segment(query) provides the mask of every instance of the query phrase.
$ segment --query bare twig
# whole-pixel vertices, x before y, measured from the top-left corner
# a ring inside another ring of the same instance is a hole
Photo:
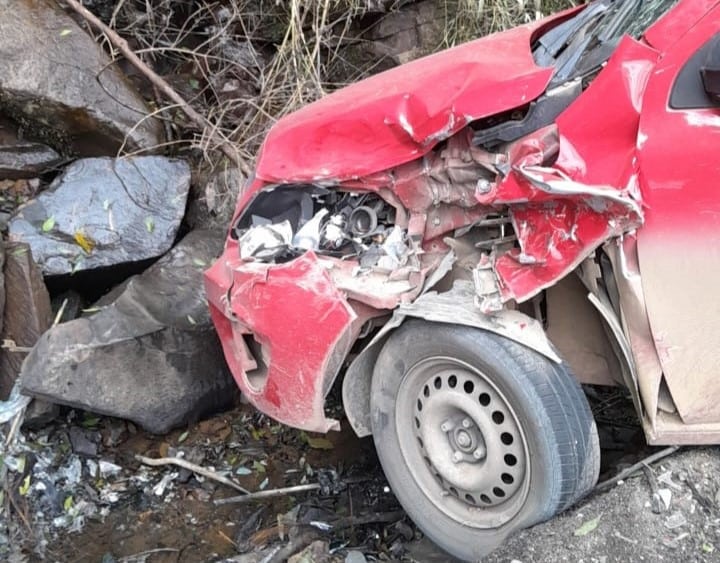
[[[144,560],[150,555],[157,553],[176,553],[180,551],[179,549],[175,548],[157,548],[148,550],[118,559],[122,563],[129,563],[135,561]]]
[[[670,446],[651,455],[619,473],[613,477],[596,485],[595,491],[600,491],[605,490],[615,485],[619,481],[627,478],[647,466],[676,452],[680,448],[677,446]]]
[[[296,493],[318,490],[322,487],[318,484],[314,483],[289,487],[259,491],[243,495],[230,497],[222,499],[218,499],[213,502],[216,506],[239,503],[243,503]]]
[[[151,458],[139,455],[134,457],[143,464],[151,466],[155,466],[174,465],[188,470],[202,476],[233,488],[249,496],[249,491],[233,481],[224,476],[196,464],[187,461],[181,458],[170,457],[158,458]]]
[[[215,500],[214,503],[217,506],[229,504],[243,503],[248,502],[281,496],[290,495],[296,493],[313,491],[321,489],[320,485],[316,483],[307,484],[281,488],[271,489],[249,493],[245,495],[236,496]],[[355,484],[367,481],[367,478],[353,478],[343,481],[347,484]]]
[[[125,56],[128,61],[152,83],[162,94],[179,106],[188,117],[201,129],[210,131],[211,135],[225,155],[248,177],[251,173],[250,167],[239,155],[237,150],[218,130],[213,128],[206,118],[199,113],[186,102],[167,82],[144,63],[129,46],[126,40],[105,24],[80,3],[79,0],[66,0],[66,3],[92,26],[104,34],[111,43]]]

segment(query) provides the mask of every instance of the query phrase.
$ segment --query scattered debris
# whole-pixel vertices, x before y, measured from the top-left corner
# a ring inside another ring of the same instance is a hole
[[[603,491],[615,485],[651,464],[656,462],[676,452],[680,448],[677,446],[671,446],[658,451],[628,468],[623,470],[613,477],[598,484],[595,488],[596,491]]]
[[[583,523],[580,527],[575,530],[573,535],[577,537],[581,537],[587,535],[592,532],[597,528],[601,518],[601,514],[596,517]]]
[[[684,515],[680,512],[676,512],[667,517],[665,521],[665,525],[667,529],[673,530],[686,525],[687,524],[687,520]]]
[[[233,488],[246,494],[247,495],[252,494],[241,486],[228,478],[211,470],[177,457],[171,458],[166,457],[162,458],[149,458],[144,456],[136,455],[135,458],[142,463],[148,465],[155,467],[165,465],[174,465],[191,471],[197,474],[208,478]]]

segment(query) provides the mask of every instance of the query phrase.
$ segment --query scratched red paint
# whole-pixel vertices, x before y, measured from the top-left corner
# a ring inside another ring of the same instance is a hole
[[[666,33],[687,31],[714,1],[685,0],[647,31],[648,42],[623,39],[599,76],[553,123],[508,146],[503,157],[509,168],[483,192],[466,183],[444,184],[432,181],[458,166],[457,156],[471,154],[474,167],[498,157],[471,145],[469,122],[523,106],[545,93],[553,69],[536,67],[530,49],[532,36],[566,18],[571,12],[485,38],[388,71],[335,93],[279,121],[270,132],[259,154],[255,177],[238,201],[236,219],[259,191],[274,184],[308,183],[319,180],[343,189],[375,192],[398,209],[396,223],[418,239],[429,254],[405,299],[412,298],[446,247],[441,238],[493,212],[509,211],[520,247],[494,257],[493,269],[502,299],[524,301],[562,278],[605,241],[642,225],[644,213],[640,196],[641,172],[638,163],[638,133],[645,87],[664,49],[672,42]],[[310,430],[325,431],[338,425],[323,413],[324,397],[363,322],[399,305],[404,296],[348,294],[335,281],[351,266],[320,258],[310,251],[286,264],[244,263],[239,256],[238,241],[229,236],[223,256],[206,273],[207,294],[228,362],[241,389],[255,406],[284,423]],[[256,364],[243,345],[243,335],[251,333],[264,347],[271,362],[261,387],[254,387],[246,375]],[[559,193],[562,187],[576,191]]]

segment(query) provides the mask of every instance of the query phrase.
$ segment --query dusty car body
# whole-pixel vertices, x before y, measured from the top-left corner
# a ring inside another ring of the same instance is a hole
[[[720,199],[712,186],[720,169],[715,153],[720,133],[720,34],[720,8],[715,0],[598,1],[413,62],[345,88],[279,121],[269,134],[258,157],[255,176],[241,195],[222,257],[206,272],[206,284],[211,312],[237,383],[253,405],[281,422],[311,431],[337,430],[339,422],[325,416],[324,402],[341,371],[344,405],[350,423],[360,436],[372,434],[371,389],[377,359],[390,335],[409,318],[478,329],[503,337],[557,364],[567,362],[580,383],[627,386],[651,444],[720,444],[720,388],[715,379],[720,325],[712,281],[718,267]]]

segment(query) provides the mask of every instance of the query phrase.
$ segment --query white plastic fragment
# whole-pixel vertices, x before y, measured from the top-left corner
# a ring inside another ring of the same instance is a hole
[[[101,460],[99,462],[99,468],[101,476],[105,477],[115,475],[119,473],[123,468],[109,461]]]
[[[277,224],[256,226],[251,228],[239,238],[240,255],[243,260],[248,260],[254,258],[261,260],[267,260],[271,259],[290,246],[293,237],[292,228],[289,221],[286,220]]]
[[[325,216],[329,213],[327,209],[323,208],[318,211],[310,220],[301,227],[292,239],[293,246],[303,250],[318,249],[320,244],[320,235],[321,223]]]
[[[167,488],[172,481],[178,477],[179,473],[177,472],[171,472],[165,474],[162,478],[153,488],[153,493],[157,496],[163,496]]]
[[[663,503],[665,510],[669,509],[671,501],[672,493],[670,490],[671,489],[663,488],[658,490],[658,494]]]

